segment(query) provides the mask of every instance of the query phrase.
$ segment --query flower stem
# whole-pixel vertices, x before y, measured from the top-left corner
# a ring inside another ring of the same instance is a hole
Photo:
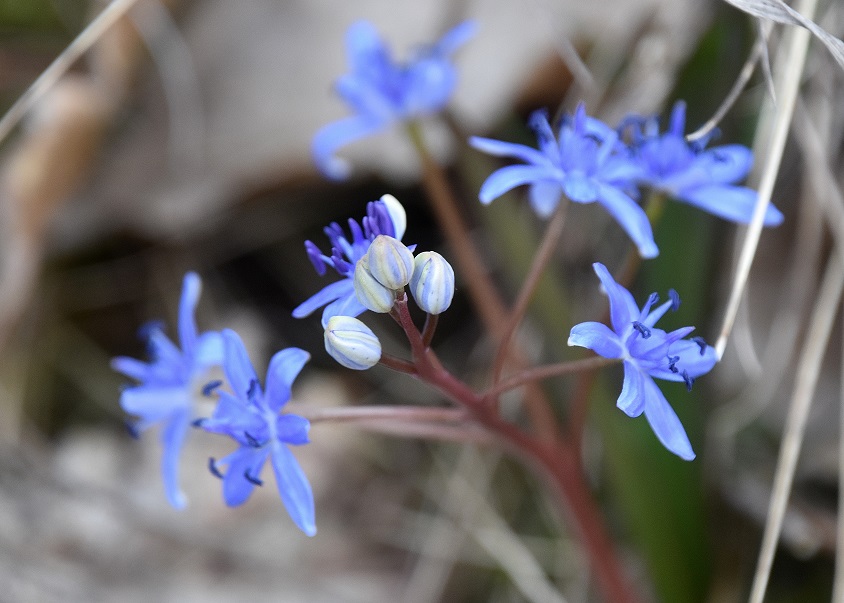
[[[388,354],[382,353],[379,363],[393,370],[412,375],[416,375],[416,369],[414,364],[405,360]]]
[[[508,350],[511,340],[526,312],[530,301],[539,283],[545,268],[552,257],[563,231],[568,204],[568,200],[562,200],[559,204],[545,231],[543,239],[537,251],[527,275],[505,325],[493,367],[493,384],[497,384],[501,379],[508,355]]]
[[[423,343],[426,348],[430,347],[434,335],[437,327],[439,314],[427,314],[425,323],[423,328],[422,335]]]
[[[400,421],[455,422],[467,420],[468,414],[465,410],[458,408],[451,408],[420,406],[392,406],[388,405],[368,406],[355,406],[320,408],[308,408],[303,406],[291,405],[291,411],[304,417],[313,422],[322,422],[326,421],[339,422],[350,422],[386,419]]]
[[[620,360],[596,356],[590,358],[535,367],[521,371],[505,381],[501,381],[484,393],[484,397],[496,397],[505,392],[521,386],[527,383],[583,371],[589,371],[620,362]]]

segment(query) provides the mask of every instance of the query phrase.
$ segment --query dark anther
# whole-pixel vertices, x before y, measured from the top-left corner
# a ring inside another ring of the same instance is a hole
[[[212,396],[217,388],[221,386],[223,382],[220,380],[215,380],[206,384],[202,389],[202,394],[205,396]]]
[[[632,324],[634,329],[645,339],[648,339],[651,335],[650,329],[640,322],[635,320]]]
[[[668,366],[669,370],[675,374],[679,372],[679,371],[676,366],[676,363],[680,360],[680,356],[668,356],[669,365]]]
[[[247,398],[251,399],[256,393],[259,384],[257,379],[252,379],[250,382],[249,387],[247,391]]]
[[[244,435],[247,440],[247,441],[251,447],[255,448],[259,448],[262,444],[250,434],[248,432],[244,432]]]
[[[135,439],[139,439],[140,435],[140,431],[135,424],[127,421],[124,424],[127,431],[131,437]]]
[[[142,341],[147,342],[155,331],[164,331],[164,321],[160,320],[151,320],[141,325],[138,330],[137,333],[138,338]]]
[[[706,349],[708,345],[702,337],[697,336],[690,339],[700,347],[699,353],[702,357],[705,353]]]
[[[695,380],[691,377],[689,376],[687,371],[683,369],[682,376],[684,381],[686,385],[688,391],[691,391],[692,389],[693,384]]]
[[[672,303],[671,308],[672,311],[677,311],[680,306],[680,297],[676,290],[672,289],[669,289],[668,294],[670,299]]]
[[[191,425],[198,428],[203,426],[203,424],[209,419],[201,417],[192,421]]]
[[[263,481],[251,475],[250,474],[248,470],[244,471],[244,476],[247,480],[248,481],[257,486],[263,486]]]
[[[209,457],[208,466],[210,473],[219,479],[223,479],[223,474],[219,470],[216,465],[216,461],[213,457]]]

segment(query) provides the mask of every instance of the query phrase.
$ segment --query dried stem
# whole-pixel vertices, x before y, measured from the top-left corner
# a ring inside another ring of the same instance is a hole
[[[548,224],[542,241],[533,260],[532,264],[504,327],[493,367],[493,384],[498,383],[501,379],[508,355],[510,343],[527,310],[530,301],[539,283],[545,268],[552,257],[563,231],[568,201],[564,199],[559,204],[551,220]]]

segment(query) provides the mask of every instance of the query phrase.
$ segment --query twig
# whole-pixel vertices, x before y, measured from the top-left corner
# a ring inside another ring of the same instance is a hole
[[[732,288],[720,334],[715,347],[718,358],[722,357],[741,301],[761,234],[765,214],[770,201],[782,158],[806,57],[810,36],[807,30],[795,28],[789,32],[791,36],[787,52],[787,64],[781,76],[778,94],[780,102],[768,147],[768,152],[759,188],[758,198],[751,221],[746,234],[740,255]],[[816,0],[804,0],[798,9],[810,19],[815,11]]]
[[[834,253],[829,260],[805,342],[797,372],[796,380],[781,446],[764,533],[749,603],[763,603],[772,564],[783,522],[799,454],[805,432],[808,415],[821,367],[821,363],[840,304],[844,281],[844,266],[838,253]]]
[[[0,120],[0,143],[4,140],[24,116],[46,91],[50,89],[67,71],[79,57],[87,51],[103,34],[135,4],[138,0],[115,0],[102,11],[41,74],[15,103],[11,107]]]

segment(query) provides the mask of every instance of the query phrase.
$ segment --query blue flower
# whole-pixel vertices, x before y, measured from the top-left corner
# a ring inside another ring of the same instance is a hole
[[[531,205],[539,216],[548,217],[553,213],[564,193],[572,202],[583,203],[598,202],[609,212],[628,234],[637,246],[642,257],[651,258],[659,254],[646,212],[627,194],[634,186],[641,169],[630,157],[627,149],[619,140],[618,133],[599,120],[587,116],[581,103],[573,116],[564,119],[556,137],[544,111],[537,111],[530,117],[530,125],[536,131],[539,149],[518,144],[477,137],[470,138],[469,142],[475,148],[491,155],[513,157],[524,161],[527,165],[514,165],[501,168],[489,176],[480,189],[479,198],[482,203],[487,204],[517,186],[528,184]]]
[[[449,57],[475,33],[476,23],[468,21],[458,25],[445,34],[436,44],[418,49],[406,64],[401,64],[394,61],[389,50],[372,24],[365,21],[359,21],[350,26],[346,34],[346,43],[349,72],[336,81],[336,91],[354,112],[352,116],[324,126],[315,136],[312,146],[312,153],[316,164],[329,178],[342,179],[348,176],[350,169],[347,163],[334,155],[338,148],[383,129],[394,122],[422,117],[440,111],[447,103],[456,85],[457,75]]]
[[[290,397],[292,383],[310,357],[308,353],[298,348],[290,348],[277,352],[270,361],[266,382],[266,390],[262,388],[241,339],[234,331],[227,329],[222,332],[225,350],[224,372],[233,394],[220,390],[218,404],[211,418],[198,420],[195,424],[210,432],[231,436],[240,446],[237,450],[218,461],[210,458],[209,469],[222,480],[224,501],[230,506],[240,505],[248,499],[256,485],[264,485],[259,476],[267,458],[271,460],[280,497],[294,523],[308,536],[316,534],[314,503],[311,487],[298,462],[287,445],[299,445],[308,443],[309,420],[297,415],[279,413]],[[225,475],[220,471],[219,466],[226,466]]]
[[[746,223],[750,221],[758,195],[753,189],[733,184],[746,177],[752,166],[753,158],[751,150],[744,146],[736,144],[704,149],[709,138],[690,143],[684,138],[686,104],[678,101],[672,111],[668,131],[659,135],[657,119],[645,120],[642,127],[633,129],[633,153],[643,170],[639,183],[664,192],[677,199],[733,222]],[[769,204],[764,220],[765,226],[775,226],[783,222],[783,216],[779,210]]]
[[[222,364],[223,348],[220,334],[213,331],[198,335],[194,314],[201,290],[201,281],[197,274],[189,271],[184,278],[178,320],[178,329],[181,351],[165,334],[159,324],[147,328],[148,346],[151,362],[147,363],[129,357],[117,357],[112,360],[112,367],[117,371],[139,382],[136,386],[126,388],[121,394],[120,403],[124,411],[140,418],[133,426],[138,432],[158,423],[162,423],[161,439],[163,448],[162,471],[166,495],[171,505],[180,509],[186,506],[186,498],[179,487],[178,472],[178,459],[187,431],[194,416],[194,401],[198,387],[210,368]]]
[[[686,383],[689,390],[695,378],[710,371],[717,361],[715,350],[700,338],[684,339],[695,327],[684,327],[668,333],[654,326],[669,308],[676,309],[679,305],[679,296],[672,290],[668,301],[651,311],[652,306],[658,302],[658,295],[652,294],[642,309],[638,307],[631,294],[614,280],[604,265],[596,262],[593,266],[605,289],[609,298],[612,329],[601,323],[587,322],[573,326],[567,344],[589,348],[603,357],[622,359],[624,367],[624,382],[616,405],[629,416],[636,417],[644,413],[656,436],[667,449],[685,460],[693,460],[695,456],[685,431],[677,416],[652,378]]]
[[[356,297],[354,289],[354,276],[356,263],[367,253],[373,240],[379,235],[386,235],[401,240],[406,228],[406,214],[401,204],[391,195],[383,195],[380,200],[368,203],[367,208],[367,216],[361,221],[362,225],[352,219],[347,220],[352,239],[350,241],[339,224],[333,223],[324,229],[332,247],[330,255],[324,255],[312,241],[305,241],[306,252],[319,275],[324,275],[330,265],[343,279],[327,286],[294,309],[292,314],[296,318],[306,317],[320,307],[325,306],[322,317],[322,325],[324,329],[329,319],[338,315],[356,317],[367,309]]]

